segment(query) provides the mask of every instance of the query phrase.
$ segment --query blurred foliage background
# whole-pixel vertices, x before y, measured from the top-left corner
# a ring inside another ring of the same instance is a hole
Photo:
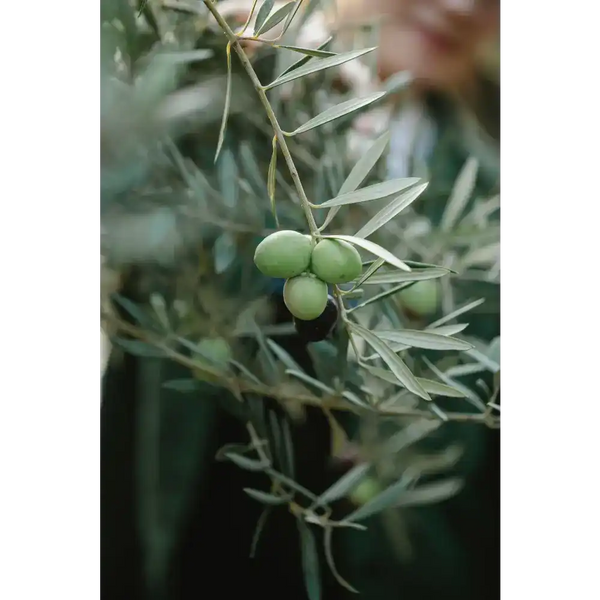
[[[409,176],[428,182],[405,208],[367,237],[408,263],[413,272],[399,271],[362,249],[366,278],[344,302],[354,323],[392,347],[391,358],[340,325],[326,340],[310,344],[297,335],[281,296],[282,282],[262,277],[251,261],[258,242],[278,228],[269,195],[274,188],[278,227],[308,232],[300,196],[281,153],[272,163],[273,130],[249,76],[233,50],[228,72],[227,38],[204,2],[101,0],[101,213],[102,335],[107,358],[102,367],[101,562],[103,599],[233,598],[254,593],[267,598],[347,598],[357,589],[367,599],[499,598],[499,441],[500,357],[499,168],[496,145],[442,97],[430,98],[440,133],[428,161],[414,160],[408,173],[393,173],[394,120],[385,110],[391,99],[401,103],[409,79],[402,74],[388,82],[376,102],[286,140],[308,198],[316,205],[338,196],[351,177],[358,189]],[[289,133],[329,108],[372,92],[369,61],[362,58],[304,76],[267,92],[280,128]],[[242,44],[261,83],[333,55],[375,45],[337,40],[318,17],[330,2],[289,2],[289,26],[279,44],[321,49],[314,54],[248,41]],[[327,233],[353,235],[379,214],[389,193],[375,201],[344,205],[327,226]],[[214,2],[234,32],[244,24],[252,2]],[[410,390],[394,368],[399,360],[432,393],[429,401]],[[266,1],[262,20],[285,5]],[[497,88],[489,83],[490,106],[497,104]],[[313,211],[320,226],[332,212]],[[226,127],[221,137],[223,112],[228,103]]]

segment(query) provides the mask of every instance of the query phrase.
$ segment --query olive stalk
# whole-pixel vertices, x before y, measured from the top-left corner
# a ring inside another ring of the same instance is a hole
[[[265,90],[256,73],[249,59],[240,44],[240,40],[230,27],[226,21],[218,11],[212,0],[203,0],[205,4],[223,31],[240,60],[258,95],[273,129],[283,156],[299,196],[309,227],[312,237],[317,237],[319,234],[318,227],[313,216],[311,206],[301,181],[296,167],[285,139],[285,135],[278,122]]]

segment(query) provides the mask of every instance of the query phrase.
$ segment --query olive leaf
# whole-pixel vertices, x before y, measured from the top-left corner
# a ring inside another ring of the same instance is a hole
[[[484,303],[485,299],[482,298],[474,301],[470,302],[463,306],[458,308],[445,316],[430,324],[428,328],[435,328],[446,323],[463,314]]]
[[[272,29],[287,17],[293,9],[297,7],[296,3],[292,1],[287,3],[270,16],[255,33],[257,37],[267,32]]]
[[[470,156],[465,163],[455,182],[440,223],[441,230],[446,232],[451,230],[462,214],[473,192],[476,182],[478,167],[478,161],[474,158]]]
[[[417,488],[408,490],[401,494],[394,506],[397,507],[403,507],[418,506],[441,502],[455,496],[463,487],[463,483],[461,479],[457,478],[449,478],[445,480],[422,485]]]
[[[449,385],[443,384],[426,378],[418,377],[416,379],[423,389],[430,394],[458,398],[465,398],[466,394],[461,390]],[[394,374],[382,368],[366,365],[361,362],[361,367],[368,371],[372,375],[394,385],[406,387]]]
[[[247,457],[237,453],[233,452],[225,452],[222,456],[235,464],[245,470],[256,472],[259,471],[263,471],[270,466],[269,464],[255,459],[251,459]]]
[[[340,239],[349,243],[360,247],[383,259],[388,263],[397,268],[407,271],[411,270],[409,266],[385,249],[373,242],[352,236],[337,234],[335,235],[326,235],[321,237],[335,239]]]
[[[112,338],[111,340],[113,344],[119,346],[127,352],[136,356],[147,358],[161,358],[165,356],[164,351],[148,343],[137,340],[131,340],[120,338]]]
[[[277,227],[279,228],[279,223],[275,201],[276,181],[277,169],[276,171],[278,149],[277,136],[274,136],[272,140],[272,154],[268,169],[268,173],[267,188],[271,206],[271,210]]]
[[[372,467],[371,463],[362,463],[355,466],[347,472],[324,492],[319,497],[314,507],[324,506],[346,496],[365,478]]]
[[[380,356],[400,382],[411,392],[424,399],[430,401],[431,397],[423,388],[410,370],[406,365],[393,351],[386,343],[370,331],[355,323],[349,323],[350,329],[365,340]]]
[[[332,56],[337,56],[338,53],[322,50],[329,45],[333,38],[331,36],[315,49],[315,50],[293,46],[286,46],[282,45],[277,47],[286,48],[306,55],[292,64],[283,71],[280,75],[280,77],[306,64],[313,58],[326,58]],[[324,53],[323,57],[320,53]]]
[[[355,191],[368,175],[381,157],[385,149],[389,145],[390,136],[389,132],[384,132],[369,148],[360,158],[355,164],[350,173],[343,183],[337,195],[341,195]],[[319,230],[323,231],[331,222],[341,208],[341,206],[331,207],[325,219]]]
[[[390,342],[395,342],[412,347],[433,350],[469,350],[474,347],[465,341],[454,338],[429,331],[411,330],[406,329],[402,330],[378,330],[377,334],[380,338]]]
[[[451,336],[461,332],[468,327],[469,324],[463,323],[461,324],[446,325],[438,327],[434,327],[428,326],[426,330],[441,335]]]
[[[297,522],[300,536],[302,563],[305,585],[309,600],[321,600],[321,588],[319,562],[319,556],[314,536],[306,522],[302,518],[298,518]]]
[[[235,260],[237,250],[235,238],[230,232],[225,231],[216,239],[213,250],[215,274],[221,274],[227,270]]]
[[[268,346],[275,356],[289,369],[300,372],[303,372],[303,370],[298,364],[290,355],[290,354],[279,345],[270,338],[266,338],[266,342]]]
[[[250,558],[254,558],[256,553],[257,548],[259,539],[273,508],[272,506],[267,506],[263,511],[258,519],[256,527],[253,536],[249,556],[250,554]]]
[[[352,291],[358,288],[366,281],[372,276],[385,264],[385,259],[379,258],[374,261],[357,281],[353,285],[350,291]]]
[[[370,501],[360,507],[344,519],[351,522],[357,522],[395,506],[412,481],[412,477],[403,476],[400,480],[383,491]]]
[[[304,54],[306,58],[305,59],[301,59],[289,67],[288,71],[298,67],[307,62],[311,58],[325,58],[338,55],[334,52],[319,49],[315,49],[286,45],[275,45],[274,47],[293,51],[299,53]],[[332,38],[329,38],[323,45],[328,44]]]
[[[201,383],[196,379],[190,378],[185,379],[178,379],[167,381],[162,385],[165,389],[169,389],[177,391],[183,393],[189,393],[197,391],[201,388]]]
[[[449,274],[451,272],[447,269],[442,267],[436,267],[424,269],[413,269],[409,272],[401,272],[395,271],[375,274],[363,283],[369,285],[379,285],[395,283],[412,282],[439,278]]]
[[[347,314],[363,308],[369,305],[380,301],[399,292],[400,291],[406,288],[413,284],[410,282],[406,282],[378,294],[347,310]]]
[[[320,381],[311,377],[303,372],[292,369],[287,369],[285,373],[302,381],[330,395],[334,395],[335,391],[331,388]]]
[[[281,75],[271,83],[264,87],[265,91],[275,87],[305,76],[315,73],[319,71],[338,66],[344,63],[357,58],[375,50],[377,48],[373,47],[344,53],[314,61],[310,61],[306,64],[289,72],[284,75]]]
[[[333,527],[329,525],[325,527],[324,534],[324,552],[327,563],[331,571],[337,582],[352,593],[360,593],[344,579],[341,576],[337,570],[334,559],[332,549],[332,541]]]
[[[383,226],[392,219],[396,217],[399,213],[407,207],[421,195],[429,184],[427,182],[417,186],[398,196],[376,214],[354,235],[358,237],[366,238]]]
[[[358,110],[374,102],[383,96],[385,92],[378,92],[363,98],[354,98],[329,108],[305,123],[292,132],[287,132],[286,135],[293,136],[303,133],[327,123]]]
[[[366,202],[386,198],[416,184],[419,180],[418,178],[410,177],[406,178],[395,179],[375,184],[358,190],[347,192],[313,207],[318,209]]]
[[[214,161],[216,163],[220,154],[225,137],[228,118],[230,110],[231,97],[232,79],[231,56],[231,45],[229,42],[226,48],[227,74],[226,85],[225,100],[221,124]]]
[[[294,8],[287,17],[287,19],[285,23],[284,24],[281,35],[282,37],[287,31],[294,19],[298,10],[302,4],[303,0],[296,0]]]
[[[274,6],[275,0],[265,0],[261,6],[257,14],[254,26],[255,31],[260,31],[270,14]]]
[[[498,372],[500,369],[500,365],[495,361],[476,349],[472,348],[465,353],[475,360],[491,372],[494,373]]]
[[[288,503],[291,498],[290,496],[278,496],[271,494],[258,490],[251,488],[243,488],[243,490],[247,495],[261,503],[266,505],[273,506],[282,505]]]

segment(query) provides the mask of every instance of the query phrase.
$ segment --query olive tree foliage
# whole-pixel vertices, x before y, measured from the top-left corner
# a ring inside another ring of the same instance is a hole
[[[244,413],[251,442],[247,447],[233,443],[220,451],[216,459],[232,461],[241,469],[264,472],[272,480],[269,489],[241,489],[269,510],[286,505],[298,521],[309,597],[319,598],[315,540],[307,524],[324,528],[327,560],[342,585],[349,586],[336,571],[329,545],[336,527],[362,528],[366,517],[392,508],[444,500],[461,487],[454,477],[432,484],[419,484],[422,474],[451,466],[454,450],[431,463],[421,460],[407,463],[403,451],[449,421],[469,421],[476,427],[498,427],[499,339],[490,344],[468,334],[469,313],[483,304],[482,297],[462,298],[456,291],[465,280],[499,284],[499,227],[490,220],[499,207],[499,198],[472,198],[478,163],[469,158],[458,177],[437,225],[418,212],[419,199],[429,184],[420,177],[387,180],[384,159],[389,141],[387,132],[365,144],[358,156],[347,151],[355,117],[385,104],[394,87],[361,95],[337,85],[339,70],[371,56],[377,46],[340,51],[333,37],[314,47],[298,46],[303,26],[325,2],[255,0],[241,21],[236,11],[220,11],[221,2],[103,0],[102,5],[102,179],[101,183],[103,287],[102,328],[111,341],[113,356],[125,351],[139,356],[168,358],[190,369],[190,378],[170,381],[165,386],[190,394],[203,382],[225,389],[235,412],[262,397],[277,401],[293,422],[307,406],[319,407],[328,417],[338,449],[347,441],[335,415],[347,411],[370,423],[395,423],[395,428],[363,440],[370,459],[361,462],[319,496],[295,482],[289,423],[269,424],[262,423],[259,411]],[[272,324],[267,302],[270,282],[258,272],[251,259],[259,240],[280,228],[300,230],[318,239],[330,237],[347,241],[358,249],[364,261],[362,275],[349,285],[332,286],[340,318],[332,337],[308,346],[318,376],[306,373],[278,343],[278,337],[293,332],[293,326]],[[388,466],[388,487],[341,521],[332,520],[330,505],[355,489],[384,461]],[[435,281],[443,292],[441,310],[429,321],[402,309],[401,292],[423,281]],[[119,281],[134,268],[149,274],[148,302],[135,303],[119,294]],[[462,402],[463,410],[445,410],[447,399]],[[493,385],[485,384],[485,374],[493,373]],[[254,342],[257,351],[248,351],[247,340]]]

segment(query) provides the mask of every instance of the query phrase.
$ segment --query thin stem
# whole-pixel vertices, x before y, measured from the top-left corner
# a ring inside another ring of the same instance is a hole
[[[310,204],[304,189],[294,162],[286,142],[284,133],[281,128],[264,89],[249,59],[240,44],[238,38],[218,11],[211,0],[204,0],[205,4],[225,34],[237,54],[257,93],[275,133],[283,155],[298,193],[312,236],[316,238],[319,234],[318,227],[313,216]]]
[[[167,341],[160,341],[151,338],[149,333],[119,319],[114,315],[103,313],[104,319],[111,321],[115,329],[132,337],[143,341],[163,351],[166,357],[188,368],[194,372],[203,372],[221,385],[235,394],[253,394],[272,398],[283,403],[298,403],[324,408],[361,414],[361,409],[345,401],[338,395],[319,397],[306,394],[289,393],[282,390],[235,377],[222,372],[205,364],[201,364],[185,355],[171,348]],[[403,408],[396,410],[379,410],[377,414],[381,416],[398,417],[421,417],[431,419],[438,418],[429,411],[416,409]],[[490,416],[486,422],[483,414],[455,413],[445,413],[449,420],[463,422],[471,422],[490,425],[494,425],[500,420]]]

